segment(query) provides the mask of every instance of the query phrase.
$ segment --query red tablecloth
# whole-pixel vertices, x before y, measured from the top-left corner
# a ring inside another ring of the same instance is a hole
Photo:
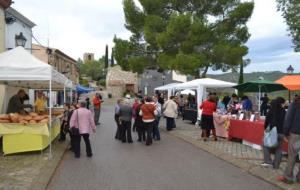
[[[262,121],[253,122],[246,120],[239,120],[231,119],[230,121],[230,125],[228,133],[229,139],[232,138],[236,138],[248,141],[255,144],[261,145],[263,144],[264,126],[264,122]],[[287,147],[288,147],[286,142],[284,142],[283,149],[285,151],[287,151]]]

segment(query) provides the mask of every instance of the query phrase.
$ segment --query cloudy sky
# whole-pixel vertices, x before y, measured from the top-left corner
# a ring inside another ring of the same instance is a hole
[[[122,0],[91,0],[87,1],[77,0],[51,0],[46,1],[36,0],[14,0],[13,7],[38,25],[33,30],[34,35],[42,45],[47,45],[48,38],[50,46],[60,49],[71,56],[76,59],[82,56],[84,52],[94,52],[97,59],[104,54],[106,43],[110,48],[114,45],[112,41],[114,34],[122,38],[127,38],[131,35],[124,27],[124,16],[122,6]],[[251,59],[251,64],[246,68],[246,72],[259,71],[272,71],[276,70],[285,71],[290,64],[295,68],[295,72],[300,72],[300,53],[293,53],[291,38],[288,36],[287,27],[279,12],[276,11],[276,5],[275,0],[255,0],[255,8],[251,19],[248,24],[251,35],[251,37],[247,44],[249,47],[249,53],[247,57]]]

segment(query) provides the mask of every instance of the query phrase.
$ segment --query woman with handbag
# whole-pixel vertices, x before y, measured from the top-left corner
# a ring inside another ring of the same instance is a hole
[[[275,127],[276,127],[278,135],[277,139],[278,141],[277,145],[273,147],[267,147],[267,145],[263,145],[264,162],[261,165],[266,167],[271,166],[275,169],[279,169],[280,164],[282,156],[282,143],[284,138],[283,131],[283,126],[286,112],[284,108],[285,100],[284,98],[280,97],[279,97],[274,100],[271,101],[271,104],[270,109],[266,116],[265,124],[264,125],[267,132],[271,130]],[[274,151],[275,153],[275,157],[273,161],[271,158],[271,152]]]
[[[93,117],[92,113],[90,110],[86,109],[86,103],[87,102],[84,101],[80,102],[80,107],[76,110],[73,113],[71,117],[70,124],[70,130],[73,136],[74,140],[74,149],[75,157],[78,158],[80,157],[80,148],[81,136],[84,139],[86,147],[86,153],[88,157],[92,157],[92,151],[90,142],[89,138],[91,131],[96,132],[96,126]]]

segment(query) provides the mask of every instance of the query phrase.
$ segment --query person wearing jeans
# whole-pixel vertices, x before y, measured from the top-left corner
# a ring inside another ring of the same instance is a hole
[[[145,101],[146,101],[145,104],[142,105],[141,108],[139,115],[141,115],[145,128],[147,134],[146,141],[146,145],[148,146],[152,144],[152,135],[153,129],[155,122],[155,116],[157,115],[157,111],[155,106],[154,103],[150,97],[147,97]]]
[[[78,128],[79,130],[79,134],[73,136],[74,145],[73,149],[75,154],[75,157],[78,158],[80,157],[80,149],[81,137],[83,137],[85,142],[86,148],[86,153],[88,157],[92,157],[92,151],[90,142],[89,138],[91,131],[96,132],[96,127],[92,114],[90,110],[86,109],[86,102],[84,102],[86,101],[80,102],[80,107],[76,110],[74,110],[70,120],[70,128]]]
[[[290,104],[285,118],[283,131],[285,136],[285,140],[288,140],[288,158],[285,170],[283,176],[278,176],[278,180],[285,183],[289,184],[294,182],[294,168],[296,163],[296,159],[298,155],[299,149],[299,147],[295,150],[296,144],[300,144],[300,124],[299,126],[300,120],[300,101],[297,97],[294,102]],[[299,165],[298,172],[296,175],[296,180],[299,184],[300,180],[300,167]]]
[[[275,147],[270,148],[265,146],[263,146],[264,161],[265,162],[260,165],[265,166],[273,166],[274,169],[279,169],[280,164],[282,156],[282,143],[284,138],[283,131],[283,126],[286,112],[284,108],[285,101],[286,100],[281,97],[279,97],[274,100],[272,100],[270,109],[266,116],[265,125],[264,123],[265,129],[269,128],[270,131],[273,127],[277,127],[278,137],[278,145]],[[271,156],[271,150],[275,150],[275,156],[274,161],[272,161]]]

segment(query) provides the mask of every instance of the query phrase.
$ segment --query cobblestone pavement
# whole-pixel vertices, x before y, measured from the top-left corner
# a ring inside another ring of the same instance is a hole
[[[223,138],[218,138],[218,141],[213,141],[212,139],[206,142],[202,141],[200,135],[201,129],[192,124],[188,121],[183,121],[180,119],[176,119],[176,125],[177,125],[176,129],[168,133],[180,138],[208,152],[245,170],[254,175],[263,179],[280,187],[284,189],[300,189],[300,184],[286,185],[277,181],[276,177],[283,174],[283,171],[286,165],[287,156],[283,156],[283,159],[281,164],[280,169],[275,170],[270,168],[263,167],[259,165],[263,162],[263,151],[255,149],[251,147],[238,142],[229,141]],[[164,129],[165,127],[165,121],[161,121],[161,128]],[[297,168],[299,168],[295,166],[295,173]]]
[[[60,160],[67,144],[68,143],[59,143],[56,141],[54,141],[53,148],[53,156],[49,161],[49,149],[46,149],[41,155],[41,152],[35,152],[19,154],[3,156],[1,152],[0,156],[0,189],[3,190],[40,190],[45,188],[58,163]]]
[[[77,189],[98,190],[195,190],[212,190],[216,189],[245,190],[272,190],[279,189],[271,184],[259,179],[240,169],[178,138],[163,132],[161,141],[154,141],[153,146],[145,146],[145,144],[137,142],[137,135],[133,132],[133,137],[134,143],[130,144],[126,143],[121,143],[113,138],[116,128],[115,123],[112,118],[114,109],[112,105],[105,104],[102,108],[101,124],[97,129],[97,133],[90,136],[93,152],[93,158],[86,157],[84,143],[82,142],[81,146],[82,150],[80,159],[76,159],[71,152],[66,152],[62,161],[48,187],[49,190],[73,190]]]

